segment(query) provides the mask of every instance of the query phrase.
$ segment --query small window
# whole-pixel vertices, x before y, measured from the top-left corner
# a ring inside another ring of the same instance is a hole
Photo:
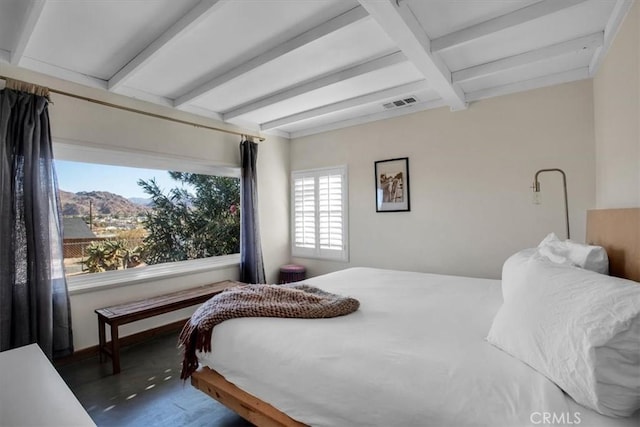
[[[348,221],[347,208],[348,204],[347,189],[347,170],[345,166],[331,168],[297,171],[292,172],[292,256],[348,261]]]

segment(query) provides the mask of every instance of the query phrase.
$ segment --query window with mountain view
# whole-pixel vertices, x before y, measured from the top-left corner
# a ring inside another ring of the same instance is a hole
[[[67,277],[113,270],[122,270],[169,262],[190,260],[238,253],[240,229],[239,200],[240,183],[238,178],[206,175],[175,171],[168,171],[93,164],[58,160],[56,166],[59,184],[60,206],[63,217],[65,270]]]

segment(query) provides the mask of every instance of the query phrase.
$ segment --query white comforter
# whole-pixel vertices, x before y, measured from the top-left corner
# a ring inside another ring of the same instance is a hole
[[[615,419],[602,416],[577,404],[551,382],[528,366],[487,343],[485,339],[493,318],[501,303],[500,281],[364,268],[353,268],[304,281],[329,291],[355,297],[361,301],[360,311],[350,315],[331,319],[308,319],[245,318],[227,321],[216,327],[213,333],[213,352],[198,355],[202,364],[210,366],[244,390],[269,403],[295,419],[313,426],[516,426],[549,425],[552,420],[565,422],[554,425],[607,426],[638,426],[640,418]]]

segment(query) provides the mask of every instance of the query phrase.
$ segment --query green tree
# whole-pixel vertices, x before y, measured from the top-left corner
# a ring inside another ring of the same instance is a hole
[[[144,263],[151,264],[194,259],[235,253],[239,252],[240,217],[239,212],[240,184],[238,178],[221,177],[179,172],[169,172],[171,178],[187,187],[178,187],[171,189],[165,194],[153,179],[146,181],[139,179],[138,183],[150,197],[152,209],[147,211],[143,224],[148,233],[144,240],[142,255]],[[193,189],[191,193],[187,188]]]

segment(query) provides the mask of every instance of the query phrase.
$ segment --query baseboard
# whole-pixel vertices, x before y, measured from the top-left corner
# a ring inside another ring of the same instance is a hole
[[[119,339],[121,348],[130,345],[146,341],[159,336],[180,331],[189,319],[183,319],[151,329],[122,337]],[[59,367],[63,366],[96,356],[98,355],[98,345],[94,345],[74,352],[72,355],[61,358],[54,361],[54,366]]]

